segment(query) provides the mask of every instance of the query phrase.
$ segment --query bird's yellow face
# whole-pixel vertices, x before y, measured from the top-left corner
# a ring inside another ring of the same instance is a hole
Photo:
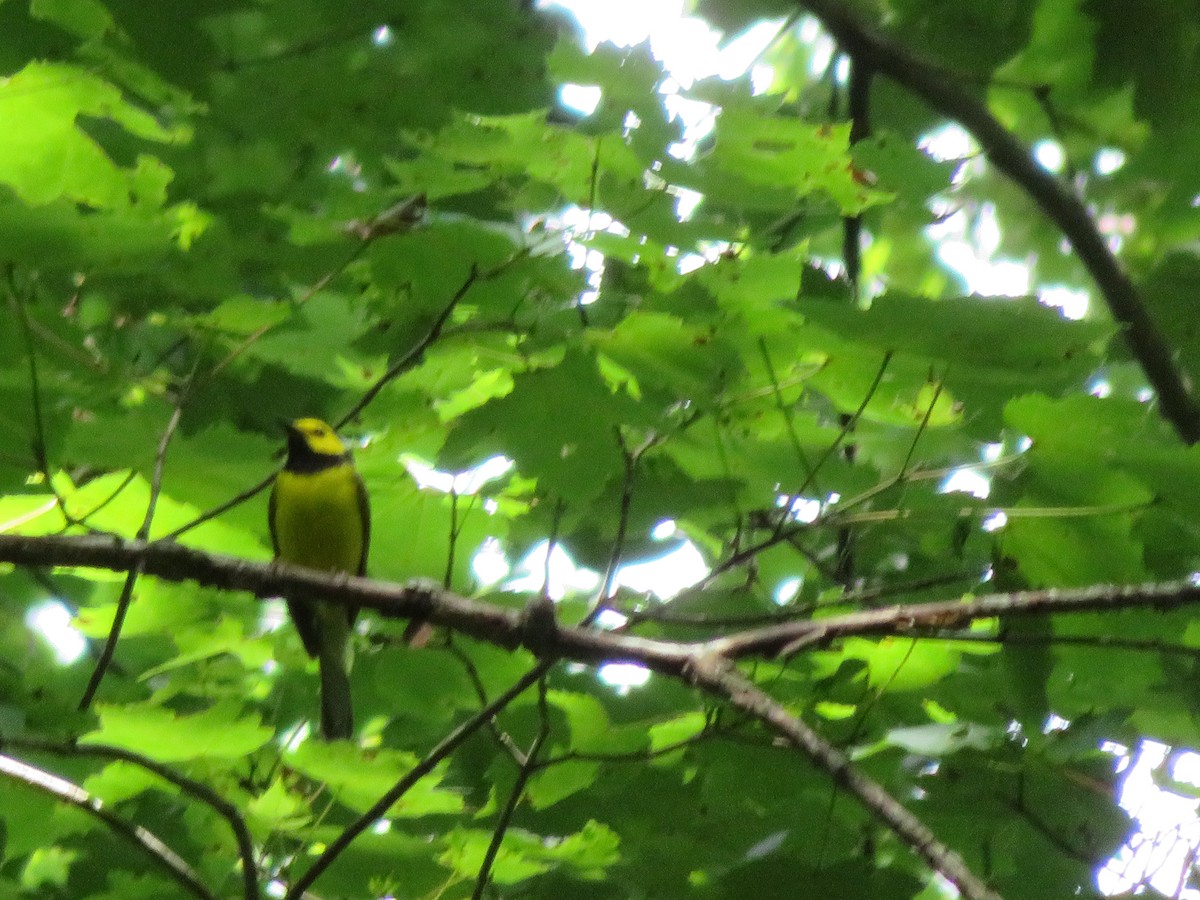
[[[291,422],[288,427],[290,433],[302,439],[312,453],[324,456],[340,455],[345,453],[345,448],[341,440],[333,429],[324,421],[314,418],[300,418]]]

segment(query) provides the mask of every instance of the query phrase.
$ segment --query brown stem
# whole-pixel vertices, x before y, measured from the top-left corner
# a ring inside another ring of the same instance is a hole
[[[1102,293],[1114,318],[1121,323],[1128,345],[1157,394],[1164,415],[1184,441],[1191,445],[1200,439],[1200,407],[1183,372],[1177,367],[1174,349],[1150,315],[1131,279],[1100,233],[1085,206],[1060,179],[1040,166],[1023,143],[991,114],[985,103],[940,69],[900,45],[865,20],[844,0],[799,0],[855,60],[888,77],[925,100],[934,109],[961,124],[982,147],[990,162],[1016,182],[1065,235]]]

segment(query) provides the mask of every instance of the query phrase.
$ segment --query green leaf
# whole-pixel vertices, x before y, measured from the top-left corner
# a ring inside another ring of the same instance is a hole
[[[308,741],[286,754],[290,764],[309,777],[324,783],[340,802],[358,811],[365,811],[417,763],[419,758],[409,753],[387,750],[374,751],[365,757],[359,749],[345,743],[325,744]],[[413,818],[430,815],[459,813],[463,808],[463,798],[455,791],[439,787],[446,775],[447,764],[443,763],[417,782],[388,812],[390,817]]]
[[[675,317],[654,313],[632,313],[612,332],[596,339],[597,349],[608,359],[618,364],[632,381],[627,390],[636,396],[683,398],[692,402],[704,404],[714,395],[720,383],[739,367],[737,358],[712,329],[689,327]]]
[[[460,418],[443,451],[452,458],[474,458],[476,462],[483,460],[479,449],[486,445],[512,458],[522,474],[537,478],[540,489],[578,503],[590,500],[613,473],[623,471],[623,462],[613,432],[630,406],[604,384],[594,360],[579,353],[570,353],[557,365],[516,376],[512,392]],[[586,418],[574,414],[578,409],[587,409]]]
[[[656,753],[666,748],[694,737],[702,732],[708,724],[708,718],[704,713],[697,711],[689,712],[670,720],[652,725],[648,730],[650,741],[650,750]]]
[[[924,689],[958,670],[961,657],[960,651],[942,642],[931,642],[900,638],[886,638],[876,641],[853,638],[844,642],[842,651],[845,658],[863,660],[867,664],[870,686],[884,693]]]
[[[55,22],[82,38],[97,38],[115,26],[107,8],[97,0],[31,0],[30,11],[33,16]]]
[[[540,770],[527,782],[526,791],[531,806],[536,810],[545,809],[581,791],[588,789],[595,782],[600,770],[599,762],[580,760],[566,760]]]
[[[81,784],[84,789],[107,804],[115,804],[141,794],[153,788],[171,794],[178,794],[178,788],[146,769],[129,762],[119,760],[108,764],[96,774],[90,776]]]
[[[132,201],[161,206],[170,174],[164,165],[151,157],[142,157],[133,169],[120,168],[87,133],[78,127],[77,118],[82,115],[107,118],[143,140],[164,142],[182,140],[187,132],[163,128],[149,113],[126,102],[116,88],[85,70],[65,64],[32,63],[0,84],[0,113],[6,120],[22,123],[0,135],[0,182],[13,188],[21,199],[32,205],[42,205],[61,198],[99,208],[125,207]],[[157,173],[149,182],[145,176]]]
[[[21,886],[27,891],[51,889],[62,889],[66,887],[71,867],[78,857],[78,852],[56,847],[47,847],[36,850],[30,857],[21,873]]]
[[[253,798],[248,805],[247,810],[248,823],[254,833],[260,836],[268,835],[276,831],[295,831],[309,822],[309,815],[304,799],[288,789],[281,778],[276,778],[267,789]]]
[[[214,758],[219,759],[238,759],[263,746],[272,736],[272,730],[262,726],[255,716],[242,716],[236,703],[216,703],[205,711],[183,716],[165,708],[146,703],[120,706],[106,705],[99,706],[100,726],[81,738],[81,743],[107,744],[136,752],[161,762]]]

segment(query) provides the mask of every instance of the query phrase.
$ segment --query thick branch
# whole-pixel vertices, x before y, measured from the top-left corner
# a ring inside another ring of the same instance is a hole
[[[887,76],[919,96],[937,110],[960,123],[983,148],[992,164],[1015,181],[1063,232],[1100,289],[1114,318],[1125,326],[1125,336],[1131,350],[1158,395],[1163,413],[1183,440],[1190,444],[1200,441],[1200,409],[1188,380],[1175,364],[1172,347],[1152,319],[1133,283],[1098,231],[1083,203],[1055,176],[1040,166],[1020,140],[992,116],[984,102],[957,83],[950,75],[902,47],[859,17],[844,0],[800,0],[820,21],[855,61]]]
[[[461,597],[429,581],[403,585],[322,572],[279,563],[257,563],[233,557],[210,554],[174,543],[125,540],[110,536],[55,536],[31,537],[0,534],[0,562],[38,566],[69,565],[124,571],[140,566],[144,574],[172,581],[191,580],[210,587],[248,592],[259,597],[297,596],[372,609],[391,618],[419,618],[510,650],[526,644],[547,655],[593,663],[607,660],[639,662],[657,671],[678,674],[690,650],[689,645],[605,633],[586,628],[533,628],[520,610],[507,609]]]
[[[260,597],[295,596],[373,609],[390,618],[423,618],[432,623],[508,649],[527,646],[539,654],[588,663],[624,661],[677,677],[695,654],[716,654],[732,659],[771,656],[822,646],[848,636],[917,635],[964,627],[977,619],[1139,608],[1162,610],[1200,603],[1200,582],[1188,580],[1130,585],[1097,585],[1075,589],[1051,589],[992,594],[966,601],[951,600],[884,607],[816,620],[797,621],[750,629],[706,641],[687,642],[653,639],[555,624],[549,634],[541,622],[532,634],[529,618],[520,611],[464,598],[429,582],[398,584],[326,573],[278,563],[256,563],[232,557],[210,554],[174,543],[125,540],[105,535],[27,537],[0,534],[0,562],[39,566],[83,566],[126,572],[140,565],[144,574],[174,581],[194,580],[207,586],[248,592]]]
[[[332,846],[292,888],[288,896],[299,897],[338,853],[430,768],[516,695],[537,680],[557,658],[588,662],[629,661],[689,682],[745,711],[785,737],[896,832],[910,848],[957,885],[965,897],[993,899],[995,895],[965,867],[960,858],[878,785],[852,768],[846,757],[737,672],[732,662],[739,658],[785,654],[853,635],[918,635],[961,627],[979,618],[1135,608],[1165,609],[1200,602],[1200,583],[1191,581],[995,594],[972,600],[912,604],[746,630],[726,637],[691,643],[646,639],[581,627],[561,627],[551,618],[547,621],[465,598],[426,582],[405,586],[212,555],[171,543],[132,541],[96,535],[30,537],[0,535],[0,561],[28,565],[71,565],[126,571],[140,567],[144,574],[174,580],[190,580],[225,589],[247,591],[258,596],[294,596],[371,608],[391,617],[418,617],[508,649],[526,645],[543,659],[521,682],[451,734]]]
[[[837,785],[846,789],[880,820],[886,824],[933,869],[951,881],[966,900],[1000,900],[999,896],[973,873],[958,854],[940,841],[924,824],[881,786],[855,768],[847,756],[738,672],[726,658],[702,654],[690,662],[686,674],[693,683],[710,693],[724,698],[733,706],[751,715],[805,754],[834,780]]]

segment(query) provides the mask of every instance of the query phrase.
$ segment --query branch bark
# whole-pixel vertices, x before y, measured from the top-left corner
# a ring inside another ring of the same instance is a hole
[[[560,626],[556,621],[463,598],[432,583],[398,585],[272,563],[266,564],[210,554],[169,542],[149,542],[96,535],[31,537],[0,534],[0,562],[37,566],[60,565],[132,571],[175,581],[192,580],[222,589],[246,591],[260,597],[294,596],[371,608],[386,616],[423,619],[504,648],[528,647],[542,659],[521,681],[445,738],[426,758],[335,842],[289,891],[288,898],[299,897],[350,842],[395,802],[414,782],[562,658],[593,664],[614,661],[634,662],[671,677],[682,679],[746,712],[788,740],[888,826],[917,854],[973,900],[996,900],[996,895],[896,799],[852,766],[845,755],[736,671],[736,659],[776,656],[819,646],[853,635],[935,635],[982,618],[1138,608],[1162,610],[1200,602],[1200,581],[1184,580],[1164,583],[999,593],[965,601],[956,600],[892,606],[813,621],[801,621],[748,629],[728,636],[693,642],[648,639],[582,627]]]
[[[739,673],[727,658],[705,653],[689,661],[686,674],[694,684],[712,694],[723,698],[733,706],[749,714],[801,751],[831,777],[836,784],[852,793],[856,798],[932,868],[952,882],[966,900],[1001,900],[1000,896],[975,875],[957,853],[937,839],[933,832],[879,784],[853,767],[849,758],[801,720]]]
[[[126,572],[141,565],[144,574],[172,581],[190,580],[216,588],[244,591],[263,598],[298,595],[321,601],[369,608],[391,618],[419,618],[509,650],[524,646],[539,654],[587,663],[632,662],[664,674],[680,676],[689,660],[699,654],[716,654],[732,659],[774,657],[787,652],[825,646],[844,637],[895,635],[916,637],[962,627],[977,619],[1141,608],[1164,610],[1200,603],[1200,581],[1185,580],[1127,585],[1097,585],[1074,589],[1045,589],[991,594],[969,600],[952,600],[889,606],[815,620],[803,620],[742,630],[727,636],[691,642],[647,638],[556,624],[552,633],[519,610],[503,608],[459,596],[432,582],[416,581],[404,585],[321,572],[279,563],[257,563],[234,557],[212,554],[174,543],[126,540],[107,535],[27,536],[0,534],[0,562],[34,566],[79,566]]]
[[[1114,318],[1124,326],[1125,339],[1157,394],[1164,415],[1184,441],[1191,445],[1200,440],[1200,408],[1189,380],[1176,364],[1172,346],[1153,320],[1128,274],[1108,247],[1083,203],[1055,176],[1039,165],[1021,141],[992,115],[982,100],[962,87],[949,74],[892,40],[858,15],[845,0],[799,0],[816,17],[857,64],[865,64],[911,91],[937,110],[962,125],[982,147],[991,163],[1015,181],[1063,232],[1099,288]]]
[[[0,753],[0,773],[31,788],[77,808],[105,823],[113,832],[138,846],[146,853],[187,892],[204,900],[217,900],[216,895],[209,891],[192,868],[157,836],[143,827],[126,822],[103,805],[101,801],[73,783],[12,757]]]
[[[0,736],[0,751],[11,747],[29,751],[59,755],[83,757],[92,756],[131,763],[157,775],[186,794],[208,805],[227,821],[237,844],[242,863],[243,897],[247,900],[259,900],[257,867],[255,862],[253,841],[243,818],[235,806],[207,785],[184,775],[159,762],[121,747],[98,744],[79,744],[73,741],[65,742],[27,736]]]
[[[549,671],[553,663],[541,662],[523,676],[495,700],[458,726],[444,738],[415,766],[365,812],[333,840],[312,865],[289,889],[283,900],[303,900],[307,891],[360,834],[385,815],[390,808],[423,777],[433,770],[439,762],[449,756],[468,738]]]

